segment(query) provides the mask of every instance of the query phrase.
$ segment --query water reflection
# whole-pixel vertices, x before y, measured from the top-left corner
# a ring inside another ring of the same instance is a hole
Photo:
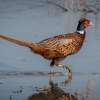
[[[51,73],[38,71],[33,71],[35,72],[2,72],[1,71],[0,76],[4,78],[2,80],[1,78],[0,90],[4,89],[4,93],[3,95],[1,91],[1,98],[4,98],[4,95],[6,95],[6,99],[9,100],[17,100],[15,99],[22,100],[26,100],[27,97],[28,99],[29,100],[94,100],[96,97],[97,99],[96,91],[95,91],[97,83],[96,85],[97,79],[95,78],[100,77],[100,73],[83,73],[79,72],[73,73],[73,78],[71,79],[67,76],[69,75],[64,75],[64,73],[60,72],[55,72]]]
[[[90,100],[94,99],[93,95],[94,97],[95,95],[94,96],[95,90],[95,80],[89,79],[91,80],[88,80],[83,90],[82,91],[74,90],[73,89],[71,85],[72,85],[70,82],[70,85],[67,84],[62,87],[60,83],[59,85],[59,82],[55,82],[52,80],[50,80],[48,84],[45,86],[41,87],[37,87],[35,91],[37,92],[34,93],[30,96],[29,96],[28,100]],[[70,90],[69,92],[68,88],[69,86]],[[95,97],[95,99],[96,98],[98,97]]]
[[[53,81],[49,81],[49,86],[47,87],[42,88],[38,90],[38,93],[36,93],[31,96],[30,96],[28,100],[78,100],[76,96],[75,95],[68,92],[65,92],[62,88],[58,86],[58,83],[54,83]]]
[[[49,76],[49,80],[52,81],[52,77],[59,76],[65,76],[65,75],[66,73],[66,75],[65,79],[61,82],[59,83],[65,84],[65,85],[71,82],[72,78],[72,74],[73,76],[72,72],[70,72],[68,71],[67,73],[67,69],[65,73],[62,72],[53,72],[55,71],[51,72],[51,70],[48,74]]]
[[[50,77],[49,83],[42,87],[36,87],[36,91],[35,89],[36,92],[31,95],[32,96],[29,96],[28,100],[93,100],[93,99],[98,97],[95,96],[95,92],[96,82],[94,79],[91,79],[87,80],[86,84],[83,85],[85,85],[84,89],[80,91],[81,90],[75,90],[72,85],[74,84],[70,82],[72,81],[70,81],[66,84],[62,84],[64,85],[60,84],[64,82],[55,82],[55,80],[51,80],[51,79]],[[53,75],[52,77],[54,77]]]

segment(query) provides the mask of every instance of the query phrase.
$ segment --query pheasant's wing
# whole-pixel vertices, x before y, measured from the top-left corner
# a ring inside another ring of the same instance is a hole
[[[54,50],[61,54],[65,56],[71,54],[72,52],[73,54],[75,50],[74,41],[75,41],[73,37],[75,36],[71,35],[73,36],[69,35],[58,35],[60,36],[56,36],[52,38],[49,38],[39,42],[39,45],[44,46],[42,47],[47,48],[51,50]]]

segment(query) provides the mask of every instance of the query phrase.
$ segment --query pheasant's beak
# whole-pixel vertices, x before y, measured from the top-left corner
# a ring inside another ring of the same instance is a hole
[[[90,26],[94,25],[92,24],[94,23],[90,22]]]

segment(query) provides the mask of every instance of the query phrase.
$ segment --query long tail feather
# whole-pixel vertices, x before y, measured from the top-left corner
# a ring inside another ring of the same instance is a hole
[[[26,40],[16,39],[8,36],[2,35],[0,35],[0,39],[3,39],[16,44],[18,45],[27,47],[31,47],[33,43],[32,42],[24,41]]]

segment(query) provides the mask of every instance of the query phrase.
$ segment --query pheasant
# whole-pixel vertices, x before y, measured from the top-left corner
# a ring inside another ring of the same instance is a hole
[[[50,66],[54,66],[54,65],[62,67],[66,67],[64,68],[68,69],[69,72],[71,72],[71,70],[68,66],[60,64],[60,61],[64,59],[68,56],[76,53],[80,50],[83,44],[85,39],[85,35],[86,33],[85,29],[91,25],[91,21],[90,20],[86,18],[82,18],[81,20],[80,18],[76,31],[72,33],[67,33],[59,35],[49,38],[48,38],[36,43],[22,40],[21,39],[17,39],[4,35],[0,35],[0,39],[3,39],[19,45],[27,47],[31,49],[31,51],[35,53],[40,55],[46,59],[51,60]]]

